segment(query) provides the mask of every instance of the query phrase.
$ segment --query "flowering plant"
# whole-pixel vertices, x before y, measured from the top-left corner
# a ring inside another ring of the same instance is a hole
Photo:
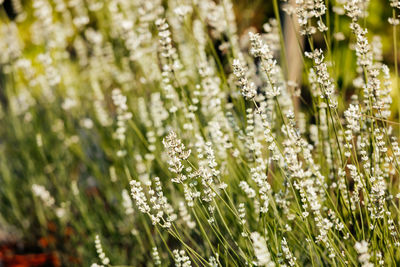
[[[25,5],[19,0],[11,0],[13,15],[1,4],[0,45],[0,84],[0,230],[13,228],[24,239],[32,242],[49,232],[63,242],[53,242],[42,250],[59,251],[63,265],[117,266],[123,264],[131,266],[323,266],[349,266],[395,265],[400,263],[399,210],[400,200],[399,180],[400,168],[399,127],[400,97],[392,98],[398,89],[397,37],[400,1],[391,0],[383,4],[393,13],[386,21],[394,35],[388,45],[368,31],[372,0],[319,0],[271,1],[272,18],[257,33],[255,29],[239,32],[231,0],[137,0],[133,1],[121,0],[34,0]],[[79,261],[69,262],[71,255],[79,255]]]

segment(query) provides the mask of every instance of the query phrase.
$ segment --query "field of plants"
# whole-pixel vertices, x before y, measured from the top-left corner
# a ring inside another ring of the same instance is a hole
[[[400,1],[393,0],[5,0],[0,0],[0,267],[41,266],[176,266],[180,267],[199,266],[400,266],[400,114],[399,47]]]

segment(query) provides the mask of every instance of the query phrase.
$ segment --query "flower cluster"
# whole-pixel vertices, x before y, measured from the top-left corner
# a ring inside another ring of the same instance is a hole
[[[126,96],[123,95],[120,89],[114,89],[112,92],[112,98],[113,102],[116,107],[117,119],[116,121],[117,127],[114,134],[114,138],[118,140],[121,144],[124,144],[126,137],[126,121],[129,121],[132,117],[132,113],[128,111],[127,100]],[[122,156],[122,155],[126,154],[126,150],[120,150],[117,154]]]
[[[54,199],[51,195],[49,191],[43,186],[41,185],[33,184],[32,187],[32,191],[34,194],[36,196],[40,198],[46,206],[50,207],[54,205],[55,204],[55,200]]]
[[[163,140],[162,142],[168,154],[170,159],[168,162],[169,166],[169,170],[175,173],[180,174],[184,167],[182,160],[187,160],[191,154],[191,150],[186,150],[185,146],[182,142],[177,136],[175,132],[171,131]],[[187,178],[183,175],[179,175],[177,179],[173,179],[173,182],[181,182]]]
[[[162,190],[162,186],[159,178],[155,176],[154,181],[154,189],[150,181],[147,185],[148,189],[147,191],[148,197],[145,194],[142,186],[140,182],[133,180],[131,182],[131,195],[140,211],[149,215],[153,225],[159,225],[164,228],[169,228],[172,226],[172,222],[176,220],[177,216],[174,212],[173,207],[169,203]]]
[[[250,32],[249,36],[251,44],[250,53],[253,56],[260,59],[260,66],[267,76],[268,84],[266,91],[267,96],[272,98],[280,95],[280,89],[277,84],[277,80],[276,77],[279,72],[279,68],[277,67],[277,63],[273,56],[272,52],[269,46],[263,42],[259,34],[254,34]]]
[[[371,256],[368,252],[368,245],[369,245],[367,241],[364,240],[360,242],[356,242],[355,246],[354,247],[357,252],[359,255],[359,257],[358,258],[361,265],[361,266],[365,267],[369,267],[374,266],[369,260],[370,260]]]
[[[335,86],[332,79],[329,74],[327,65],[324,61],[324,57],[322,49],[318,49],[311,52],[306,52],[305,55],[314,61],[314,68],[316,76],[316,80],[319,84],[321,93],[320,97],[326,99],[328,103],[331,108],[337,108],[337,101],[335,95]]]
[[[192,265],[192,264],[189,257],[187,256],[185,251],[183,250],[177,250],[177,249],[173,251],[175,262],[175,266],[178,267],[191,267]]]
[[[269,252],[265,238],[262,236],[257,232],[252,232],[250,236],[252,241],[253,246],[255,255],[257,260],[256,259],[256,264],[259,266],[274,267],[275,263],[271,260],[270,252]]]
[[[110,262],[109,258],[106,255],[103,250],[103,249],[99,235],[96,235],[95,238],[95,245],[96,251],[98,255],[99,259],[100,259],[103,266],[108,266]]]
[[[241,92],[244,97],[249,100],[254,99],[257,93],[257,91],[254,83],[249,81],[246,74],[246,70],[243,64],[237,59],[235,59],[232,65],[234,74],[237,79],[239,85],[241,89]]]

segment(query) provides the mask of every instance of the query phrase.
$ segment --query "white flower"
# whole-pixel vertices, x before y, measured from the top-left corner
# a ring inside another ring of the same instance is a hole
[[[257,232],[252,232],[250,236],[252,241],[253,245],[254,252],[257,259],[257,262],[258,266],[274,267],[276,265],[275,264],[271,259],[270,253],[266,244],[266,239]]]
[[[55,200],[54,199],[51,195],[49,191],[47,191],[45,187],[41,185],[35,184],[32,185],[32,190],[35,196],[39,197],[47,207],[50,207],[54,205],[55,204]]]
[[[364,240],[360,241],[362,242],[356,242],[355,246],[354,247],[357,252],[359,255],[359,261],[363,267],[370,267],[374,266],[373,264],[369,262],[370,257],[371,257],[369,253],[368,252],[368,242]]]
[[[153,260],[155,265],[157,266],[161,265],[162,261],[161,263],[161,259],[158,252],[157,247],[153,247],[152,250],[152,254]]]
[[[141,212],[146,213],[147,213],[150,211],[150,207],[147,202],[147,199],[143,191],[143,189],[141,183],[137,181],[133,180],[130,182],[131,188],[131,194],[132,198],[136,201],[136,204]]]
[[[305,52],[306,57],[311,58],[314,62],[314,68],[316,76],[315,78],[321,89],[320,94],[320,98],[326,98],[331,108],[337,108],[337,103],[335,95],[335,87],[331,77],[328,71],[327,65],[324,61],[324,57],[322,49],[317,49],[312,52]]]
[[[173,252],[175,262],[175,266],[178,267],[191,267],[192,265],[190,259],[186,254],[187,253],[183,250],[179,250],[175,249]]]
[[[125,214],[128,215],[130,215],[134,213],[134,211],[132,205],[132,201],[127,190],[125,189],[123,189],[122,192],[122,200],[123,200],[122,204],[125,210]]]
[[[249,100],[254,99],[257,93],[255,85],[253,82],[249,82],[246,76],[246,70],[242,63],[238,59],[234,59],[232,64],[233,68],[233,73],[236,77],[239,84],[241,88],[241,92],[244,97]]]
[[[114,133],[114,138],[120,141],[121,145],[125,142],[126,134],[126,121],[130,120],[132,117],[132,113],[128,111],[127,98],[127,97],[123,95],[120,89],[114,89],[112,92],[112,98],[113,102],[116,107],[117,119],[116,123],[117,127]],[[121,156],[123,156],[122,153]]]
[[[96,251],[103,265],[107,265],[111,262],[110,261],[108,257],[107,258],[103,250],[102,245],[98,234],[97,236],[96,234],[95,239],[95,245]]]
[[[277,84],[277,80],[276,77],[280,70],[279,69],[276,61],[273,56],[273,53],[268,45],[263,42],[260,35],[256,33],[249,32],[249,36],[251,44],[250,54],[255,57],[260,59],[260,66],[267,76],[268,82],[269,83],[266,92],[267,96],[271,98],[275,97],[280,95],[280,88]]]

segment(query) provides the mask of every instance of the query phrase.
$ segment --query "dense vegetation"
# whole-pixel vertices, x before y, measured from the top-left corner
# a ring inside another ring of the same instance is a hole
[[[399,209],[400,203],[400,163],[399,131],[400,91],[398,85],[398,30],[400,1],[336,0],[257,1],[203,0],[11,0],[0,6],[0,242],[17,244],[47,252],[56,252],[63,266],[246,266],[393,266],[400,263]]]

